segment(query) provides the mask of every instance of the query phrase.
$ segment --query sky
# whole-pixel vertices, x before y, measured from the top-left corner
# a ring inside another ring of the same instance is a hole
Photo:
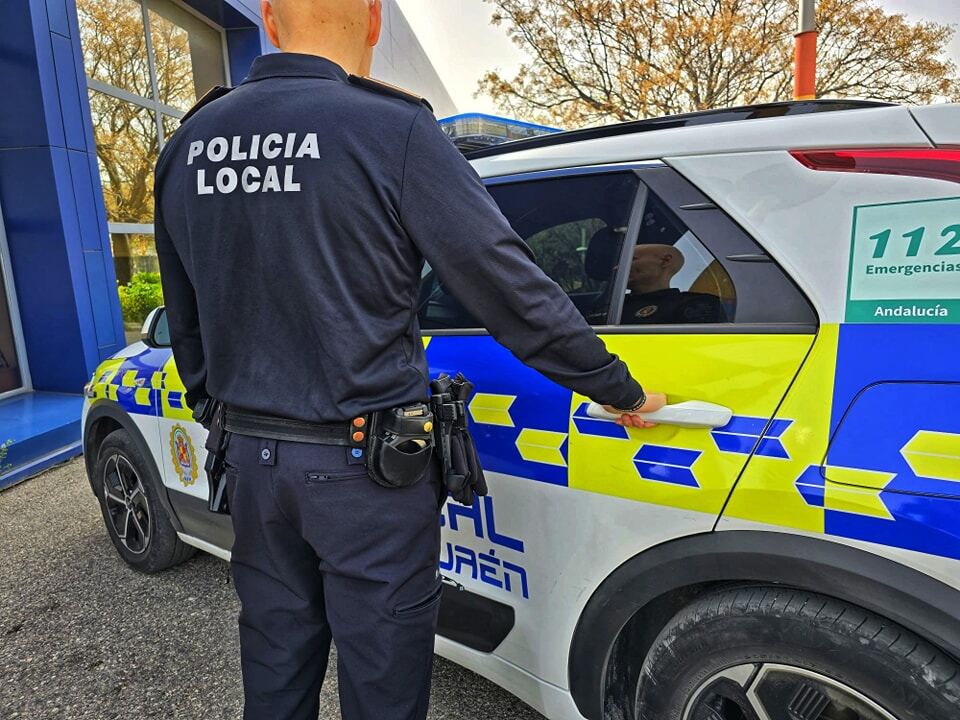
[[[493,27],[489,21],[494,7],[483,0],[396,0],[400,6],[460,111],[498,113],[497,109],[488,96],[474,97],[479,81],[485,72],[495,69],[509,77],[523,62],[526,55],[507,38],[505,27]],[[880,4],[891,11],[903,13],[913,20],[923,19],[960,25],[960,0],[880,0]],[[947,50],[960,65],[960,32]]]

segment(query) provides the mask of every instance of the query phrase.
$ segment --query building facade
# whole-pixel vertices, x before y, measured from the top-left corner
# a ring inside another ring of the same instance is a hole
[[[0,486],[76,450],[79,393],[99,361],[126,346],[148,310],[161,302],[152,221],[153,166],[162,145],[195,100],[213,85],[240,82],[258,54],[272,51],[262,29],[257,0],[14,0],[0,4],[0,209]],[[457,110],[394,0],[385,0],[385,28],[374,62],[374,75],[429,98],[441,117]]]

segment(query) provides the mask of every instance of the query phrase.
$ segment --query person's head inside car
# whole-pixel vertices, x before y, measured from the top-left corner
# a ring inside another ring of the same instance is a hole
[[[666,244],[640,244],[634,250],[628,277],[628,287],[632,294],[642,294],[669,289],[672,278],[683,268],[685,261],[683,254],[676,248]]]
[[[622,316],[622,324],[673,324],[726,322],[726,314],[719,298],[711,294],[687,291],[671,287],[671,283],[685,266],[685,257],[679,249],[671,245],[652,243],[636,245],[629,270],[627,286],[629,291],[625,299]]]

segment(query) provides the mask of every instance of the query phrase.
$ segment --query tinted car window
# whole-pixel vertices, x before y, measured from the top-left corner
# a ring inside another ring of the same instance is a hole
[[[737,301],[735,287],[728,273],[697,237],[655,193],[648,192],[637,242],[632,254],[620,322],[625,325],[638,324],[657,324],[718,323],[735,321]]]
[[[490,193],[514,229],[534,251],[538,265],[565,291],[587,320],[593,324],[606,324],[613,292],[612,288],[639,182],[632,172],[598,175],[588,175],[496,185],[489,187]],[[435,274],[427,266],[421,287],[419,320],[422,330],[481,327],[439,281]]]

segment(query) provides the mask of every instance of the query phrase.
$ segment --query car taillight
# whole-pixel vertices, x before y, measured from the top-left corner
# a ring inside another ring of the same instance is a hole
[[[927,148],[914,149],[876,149],[791,151],[791,155],[808,168],[820,171],[871,173],[913,176],[960,182],[960,150]]]

